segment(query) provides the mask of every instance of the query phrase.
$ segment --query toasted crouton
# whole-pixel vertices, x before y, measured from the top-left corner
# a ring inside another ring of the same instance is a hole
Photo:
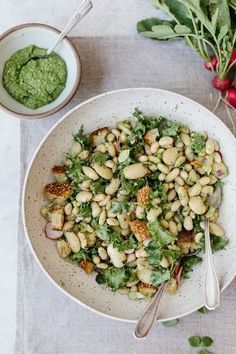
[[[53,229],[56,230],[61,231],[63,229],[64,223],[64,210],[65,209],[62,208],[58,209],[52,210],[51,215],[51,221]]]
[[[175,278],[171,278],[168,282],[167,289],[168,292],[174,295],[176,292],[178,288],[177,283]]]
[[[59,240],[56,245],[58,252],[61,258],[66,258],[70,255],[71,251],[71,247],[70,247],[69,243],[64,240]]]
[[[54,182],[45,186],[44,191],[44,196],[48,199],[52,201],[54,201],[61,205],[73,194],[73,190],[71,186],[67,183],[62,183]]]
[[[131,230],[135,236],[138,241],[140,242],[146,240],[150,238],[150,234],[149,231],[145,222],[137,219],[129,223]]]
[[[144,206],[149,204],[150,203],[150,199],[149,198],[151,189],[150,188],[147,184],[146,186],[145,186],[137,191],[137,203],[140,205]]]
[[[157,289],[154,287],[152,285],[141,282],[139,284],[138,282],[137,288],[138,286],[138,291],[144,295],[145,297],[149,298],[153,297],[153,296],[156,292]]]
[[[92,146],[94,147],[104,143],[105,142],[105,138],[109,131],[107,127],[102,128],[98,129],[91,134],[92,142]]]
[[[66,172],[67,168],[66,166],[54,166],[52,169],[53,176],[54,176],[57,182],[62,183],[66,182],[67,180]]]
[[[91,274],[93,271],[94,270],[94,266],[92,262],[85,260],[83,260],[80,264],[81,268],[88,274]]]
[[[155,129],[149,130],[144,136],[144,140],[146,144],[150,145],[154,143],[155,141],[156,143],[156,139],[159,135],[159,132],[157,128]]]
[[[191,244],[193,239],[193,233],[192,231],[182,230],[178,235],[177,246],[179,246],[180,247],[183,254],[188,254],[190,249]]]

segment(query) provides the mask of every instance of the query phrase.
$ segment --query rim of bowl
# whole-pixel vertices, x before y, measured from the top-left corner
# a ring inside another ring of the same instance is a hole
[[[7,113],[15,117],[29,120],[46,118],[54,114],[63,108],[69,103],[76,93],[81,81],[82,73],[82,66],[80,57],[77,48],[73,44],[69,38],[66,35],[63,41],[66,41],[71,48],[73,53],[76,60],[77,70],[80,74],[76,79],[75,83],[71,91],[65,99],[60,104],[46,112],[42,113],[35,114],[31,114],[19,113],[7,107],[0,102],[0,108]],[[47,29],[58,34],[62,33],[59,30],[52,26],[46,24],[40,23],[25,23],[13,27],[6,31],[0,35],[0,41],[4,39],[9,35],[21,29],[32,27],[38,27],[42,28]]]
[[[80,305],[101,316],[118,321],[129,323],[135,323],[139,320],[128,319],[104,313],[88,305],[81,300],[77,298],[59,285],[44,267],[39,259],[35,250],[31,242],[26,223],[26,212],[25,203],[26,189],[28,181],[30,171],[33,165],[35,159],[39,151],[47,139],[56,127],[60,125],[62,121],[66,120],[71,113],[89,103],[97,99],[114,94],[123,92],[138,91],[142,90],[147,91],[152,90],[174,95],[175,96],[189,101],[202,108],[206,109],[222,126],[225,129],[235,138],[230,130],[223,122],[220,118],[213,113],[206,107],[190,98],[172,91],[161,89],[155,88],[141,87],[136,88],[128,88],[109,91],[103,93],[95,96],[79,104],[73,108],[57,121],[44,136],[39,144],[36,149],[33,155],[26,171],[22,189],[21,202],[22,219],[24,231],[24,233],[31,251],[33,253],[34,257],[40,268],[49,280],[66,296]],[[201,306],[195,308],[178,316],[178,318],[181,318],[191,314],[198,310],[200,308],[204,306],[204,303],[202,302]],[[227,283],[220,289],[221,293],[231,284],[235,277],[235,275],[232,275]],[[157,320],[157,323],[159,323],[176,319],[177,317],[172,316],[168,318],[164,319]]]

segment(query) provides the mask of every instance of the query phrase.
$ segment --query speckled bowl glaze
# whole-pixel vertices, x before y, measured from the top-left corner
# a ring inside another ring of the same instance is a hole
[[[0,107],[12,116],[25,119],[36,119],[48,117],[61,109],[72,99],[78,88],[81,77],[81,62],[77,51],[71,42],[66,36],[54,51],[64,59],[67,67],[67,77],[66,86],[56,100],[46,105],[35,110],[26,107],[22,104],[18,102],[10,96],[3,86],[2,81],[2,76],[5,62],[18,50],[33,44],[39,47],[46,48],[50,48],[59,36],[60,32],[56,29],[48,25],[36,23],[31,23],[27,24],[23,24],[12,28],[0,36]]]
[[[78,131],[82,124],[88,133],[100,127],[107,126],[114,126],[117,120],[125,119],[130,116],[136,106],[146,114],[161,115],[185,123],[192,129],[197,131],[206,130],[211,137],[216,138],[220,143],[221,149],[225,162],[229,168],[230,174],[227,178],[224,188],[224,196],[220,213],[220,221],[230,239],[230,243],[226,250],[214,254],[214,259],[222,290],[228,286],[236,274],[236,239],[235,235],[236,225],[236,165],[235,161],[236,151],[236,141],[232,134],[220,120],[208,110],[194,101],[174,93],[157,89],[139,88],[137,89],[127,89],[106,93],[91,99],[79,105],[69,112],[49,132],[43,140],[36,152],[31,163],[25,180],[23,198],[23,215],[25,230],[31,249],[41,268],[56,286],[66,295],[80,304],[87,307],[100,314],[124,321],[136,321],[146,306],[146,302],[137,302],[129,300],[127,296],[112,292],[104,289],[95,283],[95,276],[85,274],[81,269],[66,262],[59,258],[54,242],[46,238],[43,229],[46,221],[40,216],[40,209],[45,203],[42,192],[45,184],[52,181],[51,167],[60,162],[64,153],[68,150],[72,143],[72,134]],[[191,313],[203,305],[202,282],[204,269],[203,264],[195,267],[189,280],[184,280],[176,295],[165,294],[161,306],[159,319],[163,321],[181,317]],[[59,284],[64,284],[63,288]]]

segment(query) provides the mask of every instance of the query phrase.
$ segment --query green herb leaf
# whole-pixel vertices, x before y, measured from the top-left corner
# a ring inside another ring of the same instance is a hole
[[[169,232],[163,229],[158,221],[153,221],[155,222],[149,222],[148,224],[148,228],[152,236],[160,247],[161,247],[170,243],[175,239]]]
[[[221,237],[213,235],[211,235],[211,243],[212,251],[215,252],[219,251],[223,249],[228,245],[229,241],[228,239]]]
[[[174,137],[178,135],[179,131],[180,128],[184,126],[183,125],[177,122],[169,120],[163,117],[161,117],[161,122],[159,127],[159,131],[161,136],[170,136]]]
[[[91,191],[95,194],[105,193],[103,192],[105,192],[106,184],[107,186],[107,181],[105,179],[99,178],[99,180],[95,181],[91,181],[90,186]]]
[[[151,280],[152,284],[155,286],[157,286],[166,281],[169,279],[170,279],[170,271],[167,269],[161,267],[152,271]]]
[[[207,350],[206,349],[198,351],[198,353],[196,354],[209,354],[211,353]]]
[[[84,203],[80,205],[79,210],[79,216],[86,218],[91,216],[92,214],[90,203]]]
[[[84,260],[91,260],[91,257],[90,252],[91,251],[83,249],[85,250],[81,250],[77,253],[75,253],[69,256],[69,260],[75,263],[79,263]]]
[[[90,150],[91,143],[91,139],[90,135],[88,135],[84,134],[83,127],[82,125],[78,133],[74,134],[73,136],[75,141],[79,142],[83,148],[89,148]]]
[[[205,306],[202,307],[197,310],[200,314],[206,314],[207,312],[207,310]]]
[[[183,258],[182,263],[183,267],[182,276],[185,278],[187,278],[187,274],[191,271],[192,271],[193,266],[201,262],[202,260],[203,259],[195,255],[192,256]]]
[[[96,282],[99,284],[103,284],[108,287],[115,291],[124,286],[127,282],[131,281],[135,281],[137,277],[136,276],[136,272],[134,269],[130,269],[110,267],[110,268],[104,270],[97,274],[96,278]]]
[[[201,151],[205,146],[205,141],[204,137],[201,134],[194,132],[191,135],[192,140],[191,147],[192,150],[195,154],[199,154]]]
[[[172,27],[177,23],[174,21],[170,21],[162,20],[158,18],[150,18],[141,21],[137,23],[137,30],[139,33],[151,31],[153,26],[160,25],[168,25]]]
[[[201,345],[201,337],[197,336],[192,336],[188,338],[188,340],[189,344],[193,347],[200,347]]]
[[[162,321],[163,326],[168,327],[172,327],[176,326],[179,322],[181,320],[177,319],[172,320],[163,322]]]
[[[205,336],[201,338],[201,346],[203,347],[207,347],[211,346],[213,342],[212,338],[208,337],[209,336]]]
[[[92,154],[91,159],[92,162],[95,163],[96,163],[101,166],[102,165],[109,159],[109,155],[108,154],[97,151],[96,152]]]

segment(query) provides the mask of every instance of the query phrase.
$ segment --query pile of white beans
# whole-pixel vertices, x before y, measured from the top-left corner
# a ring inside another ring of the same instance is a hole
[[[120,163],[124,163],[130,152],[125,142],[132,131],[132,126],[128,120],[117,124],[115,129],[104,128],[92,134],[92,150],[84,150],[79,142],[74,142],[71,148],[72,157],[77,157],[83,162],[82,169],[84,176],[84,181],[79,184],[80,191],[76,194],[73,202],[67,203],[64,207],[65,216],[64,233],[65,239],[58,241],[57,246],[60,256],[65,258],[72,252],[76,253],[94,245],[99,236],[93,228],[92,220],[96,218],[99,225],[108,225],[114,228],[117,234],[125,238],[131,234],[130,222],[137,219],[147,223],[158,219],[162,227],[167,230],[175,237],[183,230],[192,231],[194,227],[194,221],[197,217],[203,230],[203,217],[207,217],[210,221],[210,232],[217,236],[224,236],[224,230],[217,224],[218,210],[207,205],[207,199],[214,193],[214,185],[227,174],[227,169],[222,160],[219,145],[216,140],[209,138],[205,132],[201,133],[205,141],[205,146],[198,155],[194,154],[191,147],[192,139],[190,130],[186,127],[180,127],[178,139],[168,136],[160,137],[157,129],[152,129],[144,134],[144,146],[135,157],[136,161],[117,173],[117,168]],[[141,281],[150,285],[151,272],[147,264],[147,254],[145,248],[151,239],[146,239],[137,243],[137,248],[120,251],[111,244],[107,245],[102,241],[97,253],[92,256],[92,260],[96,268],[105,269],[112,265],[118,268],[126,267],[137,267],[138,281],[128,285],[123,290],[125,294],[131,290],[137,292],[137,283]],[[148,206],[138,204],[136,197],[131,200],[129,210],[125,213],[115,213],[111,211],[112,201],[122,202],[127,196],[127,192],[122,188],[121,173],[130,182],[155,174],[162,185],[167,197],[163,200],[157,193],[150,194]],[[93,181],[99,181],[100,177],[108,182],[103,193],[95,194],[90,187]],[[110,155],[103,165],[91,162],[90,156],[97,151]],[[90,203],[92,216],[84,218],[79,215],[79,208],[84,203]],[[199,247],[203,232],[199,232],[194,235],[191,251]],[[160,264],[167,269],[170,265],[170,260],[165,256]],[[83,230],[74,231],[75,225],[79,226],[83,222]],[[63,163],[69,167],[73,162],[68,159]],[[176,244],[171,244],[170,248],[179,249]],[[145,269],[145,272],[139,271]]]

